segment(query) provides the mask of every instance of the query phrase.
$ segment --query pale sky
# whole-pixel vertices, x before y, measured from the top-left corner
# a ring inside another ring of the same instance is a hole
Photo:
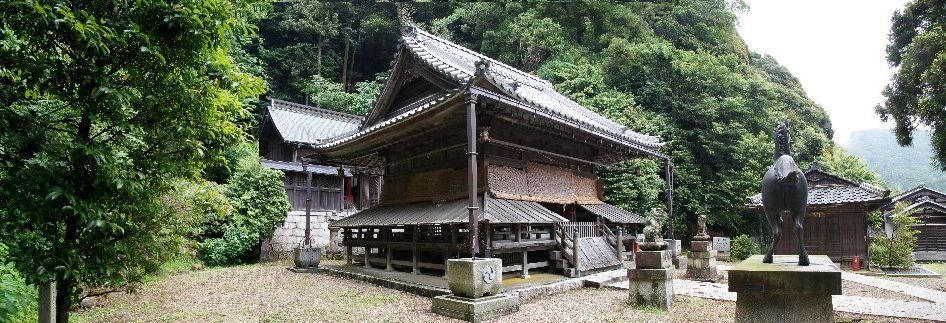
[[[883,101],[882,90],[889,81],[892,71],[884,58],[893,11],[905,7],[907,0],[792,0],[746,0],[750,11],[741,15],[738,30],[752,51],[773,56],[782,65],[787,67],[801,82],[809,97],[822,106],[830,116],[835,134],[834,140],[844,144],[852,131],[892,127],[891,123],[883,124],[874,112],[874,106]]]

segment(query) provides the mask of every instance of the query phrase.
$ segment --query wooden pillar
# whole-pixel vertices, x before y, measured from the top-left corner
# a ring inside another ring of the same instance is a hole
[[[366,268],[370,268],[370,262],[369,257],[371,248],[367,246],[365,248],[364,258],[364,262],[363,266]]]
[[[386,271],[391,271],[393,270],[392,263],[392,255],[393,251],[389,244],[390,246],[386,247]]]
[[[419,262],[419,257],[417,243],[418,245],[419,225],[414,225],[413,232],[414,232],[413,236],[412,253],[412,274],[416,275],[420,273],[418,264]]]
[[[522,259],[521,270],[521,278],[526,279],[530,277],[529,273],[528,272],[528,250],[524,248],[523,247],[521,254]]]
[[[449,254],[449,247],[448,247],[444,249],[443,254],[444,275],[442,277],[447,278],[449,274],[448,271],[448,260],[450,259]]]
[[[346,245],[346,262],[348,265],[352,265],[353,263],[353,247],[350,245]]]
[[[487,250],[485,250],[485,257],[490,258],[492,257],[492,242],[491,238],[492,234],[491,226],[490,222],[486,222],[485,227],[485,235]]]
[[[471,258],[475,258],[478,252],[478,218],[477,214],[478,204],[478,187],[477,180],[478,176],[477,169],[477,149],[476,145],[477,141],[476,120],[477,95],[467,92],[465,102],[467,105],[466,125],[467,125],[466,133],[467,137],[468,175],[468,204],[467,209],[468,209],[470,240],[470,250]]]
[[[579,234],[577,228],[573,232],[573,248],[572,261],[575,268],[575,274],[576,278],[581,276],[579,268],[579,254],[580,250],[579,243],[580,239],[579,238]]]

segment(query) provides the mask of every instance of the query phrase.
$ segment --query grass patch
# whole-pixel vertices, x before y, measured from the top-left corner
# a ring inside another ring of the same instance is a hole
[[[930,270],[938,273],[942,275],[946,275],[946,263],[931,263],[927,264],[922,264],[923,267]]]
[[[397,295],[389,294],[388,295],[382,294],[372,294],[350,291],[342,291],[332,298],[332,302],[340,306],[365,307],[373,307],[395,302],[399,299]]]

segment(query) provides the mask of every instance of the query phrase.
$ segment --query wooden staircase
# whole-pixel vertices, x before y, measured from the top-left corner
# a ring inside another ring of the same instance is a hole
[[[588,234],[589,230],[585,230],[585,235],[593,235],[582,237],[579,228],[571,228],[572,233],[568,232],[570,227],[575,227],[574,223],[570,224],[566,222],[556,224],[554,231],[558,249],[550,252],[550,265],[559,270],[565,275],[571,277],[579,277],[586,274],[619,268],[623,265],[623,253],[619,253],[619,241],[624,238],[616,235],[606,226],[600,223],[586,224],[595,226],[592,234]]]

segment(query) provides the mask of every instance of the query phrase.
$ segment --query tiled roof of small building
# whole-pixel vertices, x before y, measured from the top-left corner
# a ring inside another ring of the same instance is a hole
[[[358,129],[363,119],[357,116],[276,99],[271,99],[271,103],[268,109],[269,116],[276,129],[285,142],[308,144],[318,144],[329,138]]]
[[[638,215],[613,205],[603,203],[601,204],[582,204],[580,206],[589,212],[603,217],[614,223],[639,224],[644,224],[647,220]]]
[[[563,122],[653,153],[664,144],[659,137],[638,133],[593,112],[554,90],[551,83],[528,73],[518,70],[503,63],[412,26],[401,38],[402,44],[415,59],[461,85],[468,84],[475,79],[479,70],[484,77],[511,97],[550,115]],[[431,104],[427,104],[357,132],[340,136],[318,147],[325,148],[340,144],[377,129],[391,125],[434,106],[445,98],[457,94],[459,89],[452,91]]]
[[[918,186],[904,192],[892,198],[891,202],[883,206],[884,209],[888,209],[892,208],[897,203],[919,192],[924,191],[929,192],[925,196],[935,197],[935,199],[939,199],[946,198],[946,193],[944,193],[929,187],[924,184],[917,185]]]
[[[818,168],[812,168],[804,173],[809,182],[808,205],[831,205],[853,203],[884,202],[889,199],[889,192],[873,185],[866,183],[858,183]],[[762,202],[761,193],[749,197],[747,205],[751,208],[757,208],[762,206]]]
[[[468,223],[467,199],[461,199],[439,203],[418,203],[390,206],[379,206],[365,210],[333,223],[332,226],[345,227],[406,225]],[[485,205],[480,220],[495,223],[546,223],[563,222],[567,220],[535,202],[489,198]],[[478,201],[482,202],[482,198]]]

